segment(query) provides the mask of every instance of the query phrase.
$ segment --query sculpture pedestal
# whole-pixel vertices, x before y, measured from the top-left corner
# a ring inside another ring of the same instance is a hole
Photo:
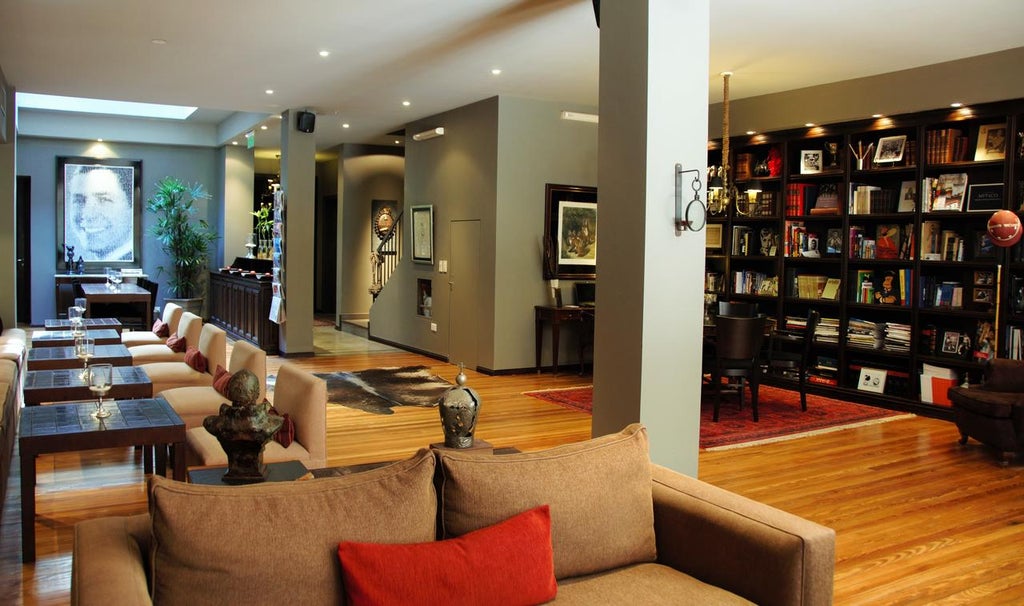
[[[428,447],[433,450],[455,452],[469,452],[485,454],[493,454],[494,450],[493,445],[486,441],[476,438],[475,438],[472,446],[467,448],[454,448],[445,446],[444,442],[431,443]]]

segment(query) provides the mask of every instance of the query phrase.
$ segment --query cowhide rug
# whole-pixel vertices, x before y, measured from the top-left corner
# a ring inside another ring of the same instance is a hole
[[[397,368],[379,368],[353,372],[313,373],[327,382],[328,402],[376,414],[393,414],[392,408],[396,406],[407,406],[430,407],[436,406],[441,395],[453,385],[438,376],[430,374],[425,366],[410,366]]]

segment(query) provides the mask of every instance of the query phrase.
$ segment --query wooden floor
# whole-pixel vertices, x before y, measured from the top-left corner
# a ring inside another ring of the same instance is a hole
[[[835,595],[836,604],[1022,604],[1024,598],[1024,465],[998,466],[992,453],[976,444],[957,446],[955,427],[944,421],[915,418],[757,447],[699,454],[701,479],[835,528],[838,532]],[[0,537],[0,604],[66,604],[69,600],[72,527],[79,519],[145,512],[142,470],[130,450],[116,449],[39,457],[37,464],[37,564],[21,565],[17,460],[8,490]],[[587,384],[589,379],[571,374],[491,377],[469,372],[469,385],[478,391],[483,403],[476,435],[497,445],[533,450],[589,438],[591,417],[522,395],[523,391]],[[443,437],[436,409],[403,408],[385,417],[334,406],[328,406],[328,464],[338,465],[397,459]],[[405,352],[375,352],[295,358],[289,361],[314,371],[422,364],[451,381],[457,372],[454,366]],[[282,359],[271,358],[268,372],[276,373]]]

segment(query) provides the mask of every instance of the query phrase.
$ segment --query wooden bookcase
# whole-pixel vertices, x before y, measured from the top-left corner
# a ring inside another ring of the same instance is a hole
[[[954,109],[946,109],[734,138],[730,142],[738,202],[709,217],[709,225],[722,236],[711,235],[707,249],[705,291],[719,299],[752,301],[780,326],[797,326],[813,307],[825,320],[815,339],[815,392],[943,418],[952,418],[948,406],[922,400],[922,371],[929,365],[950,373],[956,382],[978,382],[987,356],[1024,358],[1024,243],[1005,248],[992,245],[985,229],[994,208],[1018,211],[1024,202],[1024,99]],[[887,371],[884,392],[857,389],[863,368]],[[994,158],[986,145],[1003,135],[1003,158]],[[709,165],[721,165],[721,146],[715,141],[709,148]],[[833,291],[840,282],[834,299],[820,297],[826,285]],[[945,390],[937,381],[934,392],[944,396]],[[767,283],[771,286],[759,289],[747,285]]]

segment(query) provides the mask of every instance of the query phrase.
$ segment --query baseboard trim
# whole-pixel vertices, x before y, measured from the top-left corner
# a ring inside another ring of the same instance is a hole
[[[449,361],[447,357],[442,355],[385,339],[377,337],[372,335],[368,335],[368,340],[386,345],[435,359],[445,362]]]

